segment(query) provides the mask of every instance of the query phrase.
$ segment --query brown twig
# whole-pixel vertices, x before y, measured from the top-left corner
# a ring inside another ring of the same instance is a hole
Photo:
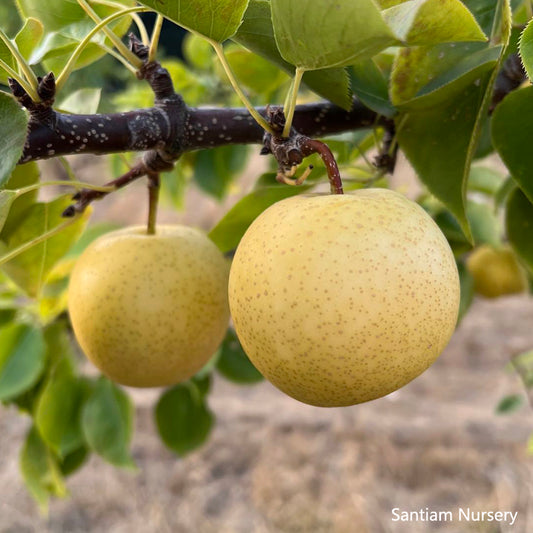
[[[390,174],[394,172],[396,164],[398,151],[398,145],[395,139],[396,130],[394,121],[390,120],[384,123],[384,131],[381,149],[379,153],[374,160],[374,164],[376,168]]]
[[[106,196],[110,192],[97,191],[90,189],[82,189],[73,196],[73,200],[76,200],[76,203],[66,208],[62,214],[63,217],[72,217],[79,213],[83,212],[90,203]],[[148,170],[143,162],[140,162],[120,177],[105,184],[105,186],[112,187],[116,190],[121,188],[141,177],[147,175]]]
[[[502,67],[495,81],[491,104],[489,108],[489,115],[493,112],[498,103],[502,101],[509,93],[517,89],[527,79],[527,75],[524,69],[520,58],[518,54],[511,54],[504,62]]]

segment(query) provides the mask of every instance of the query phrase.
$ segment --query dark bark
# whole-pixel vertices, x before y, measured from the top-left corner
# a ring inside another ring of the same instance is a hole
[[[489,114],[493,112],[497,104],[503,100],[509,93],[517,89],[527,79],[527,75],[524,69],[520,58],[518,54],[511,54],[504,62],[502,67],[496,79],[493,92],[491,105],[489,110]]]
[[[69,115],[53,111],[46,122],[32,121],[21,162],[54,157],[62,155],[85,153],[101,154],[158,149],[166,149],[175,156],[187,151],[196,150],[231,144],[261,144],[264,133],[245,109],[199,108],[188,108],[177,94],[164,99],[151,108],[115,114]],[[328,103],[321,103],[298,106],[294,118],[294,126],[301,134],[311,137],[321,136],[369,127],[376,122],[377,114],[355,100],[350,112]],[[266,108],[259,111],[266,116]]]

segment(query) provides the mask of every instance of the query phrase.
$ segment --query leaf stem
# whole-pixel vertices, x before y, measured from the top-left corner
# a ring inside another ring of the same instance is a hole
[[[66,173],[69,180],[72,181],[76,181],[76,178],[73,170],[69,162],[65,156],[59,156],[58,159],[60,163],[63,167]]]
[[[40,99],[37,93],[36,89],[14,70],[6,63],[0,58],[0,67],[8,73],[11,78],[15,79],[31,98],[35,102],[39,102]]]
[[[131,17],[138,29],[143,44],[148,45],[150,39],[144,23],[141,17],[139,17],[137,13],[132,13]],[[111,7],[114,7],[120,10],[124,9],[124,5],[119,3],[107,0],[91,0],[91,2]]]
[[[149,10],[143,7],[132,7],[113,14],[98,23],[85,37],[76,48],[58,77],[56,81],[56,90],[59,91],[68,78],[81,54],[86,47],[91,41],[94,36],[101,30],[105,31],[107,24],[125,15],[135,12],[141,12]],[[138,69],[142,64],[142,61],[129,51],[127,57],[122,54],[127,59]],[[130,55],[135,59],[135,61],[131,61]],[[85,0],[78,0],[79,2],[83,2]],[[119,40],[120,44],[124,46],[122,42]],[[114,33],[112,34],[118,39]]]
[[[4,32],[0,28],[0,38],[13,56],[28,82],[32,87],[37,98],[36,101],[33,97],[34,95],[29,93],[33,100],[38,102],[40,99],[37,93],[38,82],[37,77],[24,58],[18,49],[17,45],[10,40]]]
[[[26,243],[0,257],[0,266],[6,263],[35,246],[53,237],[61,232],[80,218],[80,214],[61,224]]]
[[[272,134],[274,134],[272,129],[264,117],[261,116],[251,103],[244,93],[235,77],[234,73],[226,59],[222,45],[219,43],[210,39],[207,39],[214,49],[228,78],[231,85],[247,109],[258,124],[266,131]]]
[[[292,85],[289,92],[290,96],[288,100],[288,109],[287,106],[284,108],[284,112],[286,119],[286,121],[283,132],[283,137],[289,137],[290,132],[294,115],[298,93],[302,78],[306,70],[296,67]]]
[[[122,56],[122,55],[112,48],[104,44],[98,44],[98,46],[108,54],[115,58],[119,61],[131,72],[136,75],[138,69],[131,65],[127,59]]]
[[[158,14],[156,19],[151,38],[150,43],[149,51],[148,62],[154,62],[157,52],[159,41],[160,36],[164,18],[161,14]]]
[[[105,25],[101,28],[105,34],[111,41],[120,53],[132,64],[137,68],[141,67],[143,63],[134,53],[130,51],[126,45],[122,41],[111,29],[105,27]],[[96,12],[91,7],[86,0],[77,0],[78,3],[91,19],[98,25],[102,22],[102,21]],[[126,9],[116,13],[126,14],[129,12],[136,12],[149,10],[146,8],[135,7]],[[107,17],[106,21],[111,17]],[[113,14],[112,16],[117,14]]]
[[[284,101],[283,108],[284,110],[288,108],[292,93],[293,93],[294,81],[294,76],[291,80],[286,96]]]
[[[27,186],[16,191],[18,197],[22,195],[39,189],[44,186],[66,186],[73,187],[77,189],[81,189],[83,188],[96,191],[101,192],[109,193],[114,191],[116,187],[108,186],[99,186],[88,183],[77,181],[55,180],[42,182]]]

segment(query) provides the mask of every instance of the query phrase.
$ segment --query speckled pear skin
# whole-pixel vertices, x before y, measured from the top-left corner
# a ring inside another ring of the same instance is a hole
[[[158,226],[156,235],[147,235],[145,228],[133,227],[109,233],[96,240],[86,249],[77,262],[71,276],[68,297],[69,312],[76,338],[87,357],[109,378],[124,385],[139,387],[167,386],[186,380],[197,372],[212,356],[225,336],[229,318],[227,291],[229,265],[216,246],[199,230],[182,226]]]
[[[229,304],[237,334],[251,361],[264,376],[285,393],[304,403],[326,407],[354,405],[381,397],[405,385],[429,367],[448,343],[457,322],[460,292],[457,267],[448,243],[438,227],[423,209],[400,194],[384,189],[367,189],[344,195],[297,196],[276,203],[260,215],[249,228],[239,244],[231,268],[229,282]]]

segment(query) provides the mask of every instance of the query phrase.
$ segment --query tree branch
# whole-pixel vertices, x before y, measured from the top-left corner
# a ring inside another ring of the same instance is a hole
[[[155,150],[159,157],[148,156],[148,162],[159,159],[169,164],[178,159],[183,152],[233,144],[262,144],[264,132],[254,120],[246,109],[189,108],[180,96],[175,93],[169,73],[157,62],[149,60],[149,49],[130,33],[130,49],[144,63],[138,72],[138,77],[147,81],[153,90],[155,97],[155,107],[114,114],[70,115],[56,112],[52,107],[55,94],[55,81],[52,73],[39,80],[38,93],[42,101],[36,105],[16,81],[10,80],[11,90],[20,103],[31,112],[27,140],[20,163],[60,156],[85,153],[100,154]],[[297,106],[293,124],[294,130],[307,137],[317,137],[369,127],[376,123],[378,115],[354,98],[351,110],[346,111],[328,102]],[[506,61],[496,81],[491,110],[509,93],[521,84],[525,76],[518,54],[512,54]],[[386,154],[390,160],[377,162],[392,169],[394,165],[396,146],[392,154]],[[257,108],[261,116],[268,116],[268,108]],[[153,168],[156,173],[163,168]],[[381,123],[386,125],[386,121],[380,119]]]
[[[25,148],[20,163],[64,155],[85,153],[104,154],[134,151],[159,150],[164,149],[176,159],[184,152],[232,144],[262,144],[263,132],[245,108],[188,108],[179,95],[173,95],[151,108],[112,114],[78,115],[63,114],[53,110],[47,123],[31,121]],[[376,122],[377,114],[355,100],[350,112],[328,103],[319,103],[297,106],[294,120],[294,128],[306,136],[315,137],[370,127]],[[266,108],[257,108],[264,117],[267,113]]]

